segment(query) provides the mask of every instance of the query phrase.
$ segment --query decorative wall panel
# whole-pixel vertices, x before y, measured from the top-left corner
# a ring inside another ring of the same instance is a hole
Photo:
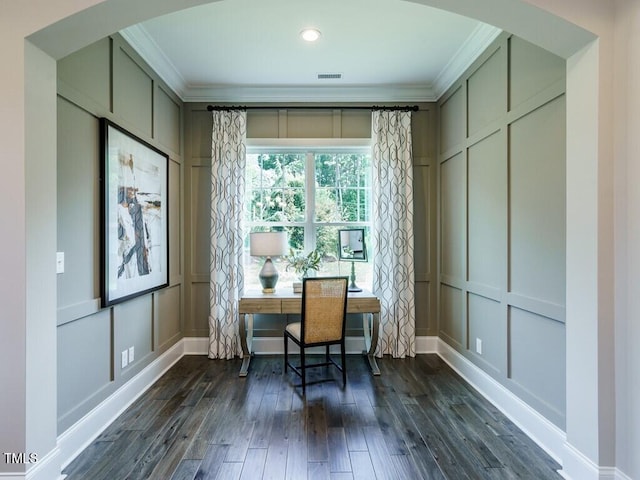
[[[564,428],[565,385],[564,381],[565,363],[564,325],[565,309],[565,221],[566,213],[564,60],[503,32],[454,85],[439,104],[440,119],[439,218],[439,330],[441,338],[559,427]],[[466,110],[453,105],[457,98],[466,99]],[[512,109],[507,111],[508,93],[511,97]],[[458,135],[467,126],[467,137]]]
[[[564,157],[565,133],[565,102],[563,96],[544,105],[513,123],[510,132],[510,249],[510,291],[532,298],[560,305],[565,302],[565,202],[566,182]]]
[[[462,348],[467,344],[466,326],[463,316],[463,294],[461,290],[442,283],[440,290],[440,334],[446,336],[448,341]]]
[[[122,45],[117,42],[114,46],[113,67],[114,71],[113,88],[113,112],[120,118],[126,121],[122,126],[128,128],[135,126],[134,134],[141,134],[148,138],[153,138],[152,118],[153,112],[153,94],[154,88],[153,79]]]
[[[464,158],[462,154],[458,154],[442,163],[440,167],[440,232],[441,274],[449,276],[462,280],[464,263],[463,251],[465,238],[465,181],[464,177],[465,171]]]
[[[439,120],[440,124],[439,147],[439,151],[442,155],[461,143],[465,137],[465,124],[459,120],[465,115],[464,99],[464,90],[458,86],[453,89],[439,105]]]
[[[495,288],[504,287],[506,251],[507,182],[506,153],[503,136],[498,132],[471,146],[468,150],[468,205],[467,209],[468,219],[468,280]]]
[[[512,307],[509,313],[509,333],[510,355],[509,360],[510,380],[513,384],[513,388],[528,402],[534,404],[540,412],[559,426],[564,427],[564,414],[566,399],[565,389],[566,381],[565,375],[566,367],[565,354],[566,332],[563,323]]]
[[[505,58],[501,51],[502,47],[499,47],[467,78],[468,99],[467,104],[468,137],[472,136],[482,129],[504,116],[507,110],[506,69]]]

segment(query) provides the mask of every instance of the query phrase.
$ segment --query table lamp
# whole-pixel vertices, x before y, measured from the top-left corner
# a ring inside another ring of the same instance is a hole
[[[259,274],[259,278],[263,289],[263,293],[274,293],[276,284],[279,276],[276,268],[271,259],[271,257],[286,255],[288,251],[288,241],[286,232],[255,232],[250,234],[250,255],[258,257],[266,257],[265,262]]]

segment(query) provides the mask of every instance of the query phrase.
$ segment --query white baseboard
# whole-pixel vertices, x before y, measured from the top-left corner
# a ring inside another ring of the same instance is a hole
[[[571,445],[565,442],[563,460],[563,468],[561,472],[559,472],[563,478],[569,479],[590,480],[606,480],[614,480],[615,476],[600,477],[600,468],[592,461],[585,456]]]
[[[110,424],[154,383],[158,379],[184,355],[184,341],[180,340],[125,384],[58,437],[57,441],[60,454],[60,467],[64,468],[82,451]],[[46,479],[54,478],[50,476]]]
[[[185,337],[183,339],[184,347],[184,351],[183,349],[185,355],[208,355],[209,341],[208,337]]]
[[[416,336],[416,354],[425,354],[438,353],[438,342],[439,340],[437,336]]]
[[[617,468],[613,467],[605,467],[599,466],[594,462],[585,456],[569,443],[565,443],[565,453],[564,457],[563,470],[559,472],[564,478],[574,480],[633,480]]]
[[[255,355],[283,354],[283,337],[255,337],[253,340],[252,349]],[[185,355],[207,355],[209,345],[207,337],[189,337],[184,339],[184,351]],[[416,353],[420,354],[431,353],[437,353],[438,343],[438,337],[428,336],[416,337]],[[359,336],[345,338],[345,343],[347,354],[361,354],[364,349],[363,337]],[[292,344],[291,351],[297,353],[297,351]]]
[[[61,474],[61,455],[60,448],[56,447],[42,458],[38,459],[38,462],[32,465],[32,467],[27,470],[25,480],[44,480],[55,479],[62,480],[67,476]]]
[[[284,342],[282,337],[258,337],[253,339],[253,350],[256,355],[269,355],[284,354]],[[360,336],[356,337],[345,337],[345,349],[347,354],[359,354],[363,353],[365,347],[364,344],[363,337]],[[298,353],[299,350],[296,345],[290,342],[289,347],[289,353]],[[335,346],[331,346],[331,352],[334,353],[339,352],[339,347]],[[317,347],[315,350],[319,352],[324,351],[324,347]],[[313,353],[314,349],[310,349],[308,351]]]
[[[615,474],[614,476],[615,480],[631,480],[633,479],[622,472],[617,468],[615,468]]]

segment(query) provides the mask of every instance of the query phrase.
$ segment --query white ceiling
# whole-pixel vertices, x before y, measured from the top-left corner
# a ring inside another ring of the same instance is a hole
[[[462,16],[403,0],[222,0],[147,21],[122,31],[124,37],[165,81],[186,101],[267,102],[271,101],[304,102],[331,101],[435,101],[500,32],[496,28]],[[306,27],[313,27],[323,32],[320,40],[312,44],[303,41],[298,34]],[[342,73],[342,79],[318,80],[319,73]]]

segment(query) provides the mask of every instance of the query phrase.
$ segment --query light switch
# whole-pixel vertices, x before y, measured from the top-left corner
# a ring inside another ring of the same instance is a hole
[[[64,252],[57,252],[56,255],[56,273],[59,274],[64,273]]]

